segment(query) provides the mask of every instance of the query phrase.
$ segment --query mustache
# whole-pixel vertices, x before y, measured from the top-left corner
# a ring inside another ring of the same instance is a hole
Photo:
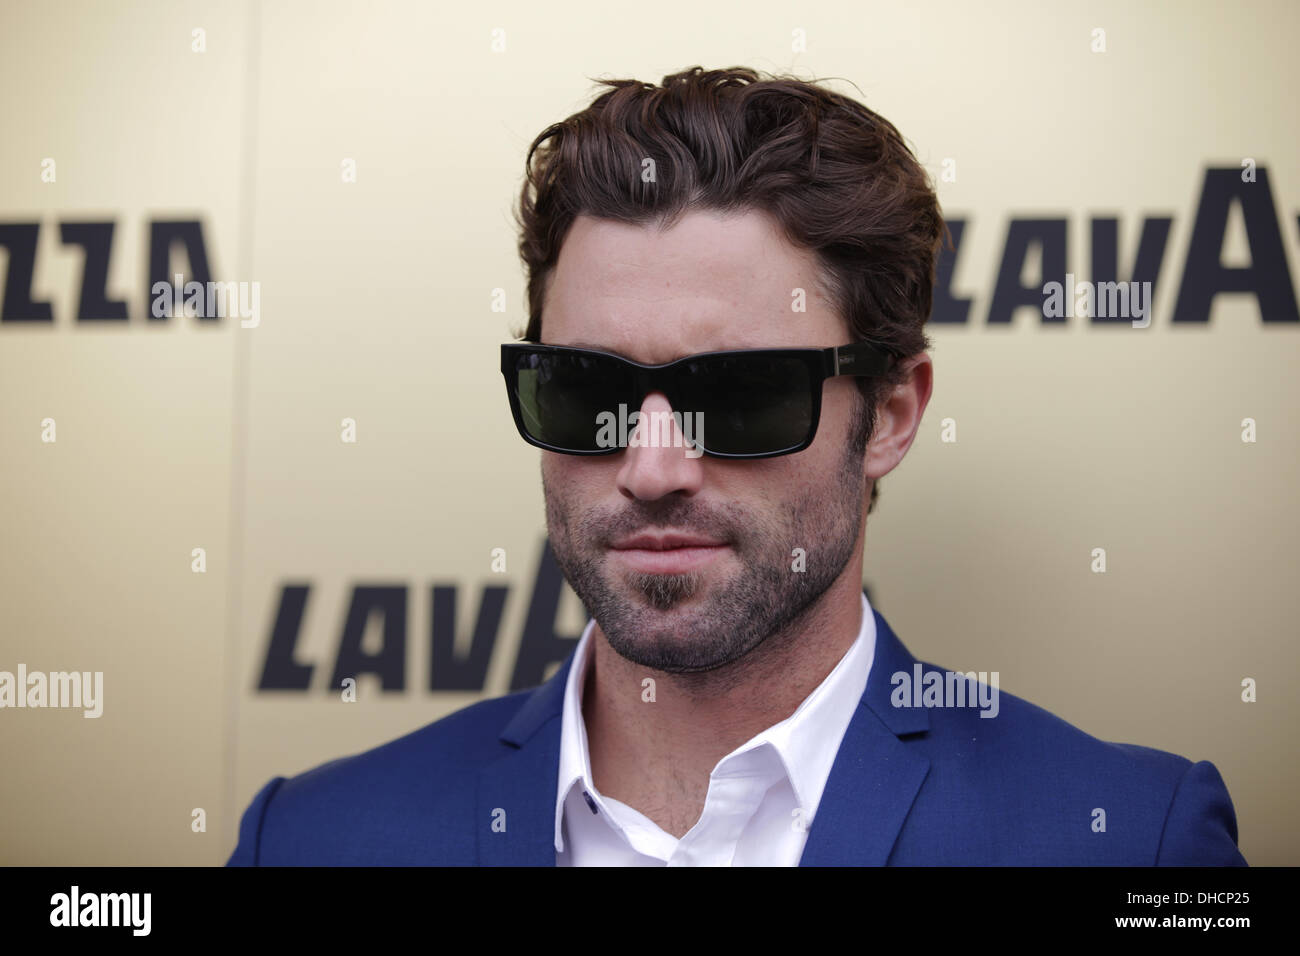
[[[659,530],[686,532],[705,535],[732,545],[738,539],[737,528],[743,526],[744,515],[733,507],[726,515],[708,510],[690,501],[662,502],[640,502],[615,510],[599,510],[585,513],[579,523],[584,537],[607,548],[615,541],[642,532]]]

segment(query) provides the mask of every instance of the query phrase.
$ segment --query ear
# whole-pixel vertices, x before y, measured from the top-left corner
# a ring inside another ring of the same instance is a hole
[[[865,476],[871,479],[879,479],[894,469],[902,460],[916,436],[933,388],[933,363],[928,353],[919,353],[899,362],[905,379],[884,396],[876,410],[876,427],[869,443],[864,461]]]

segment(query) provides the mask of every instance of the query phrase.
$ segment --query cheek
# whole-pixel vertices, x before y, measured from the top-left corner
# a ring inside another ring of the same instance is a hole
[[[555,459],[561,457],[553,453],[545,451],[541,451],[540,456],[540,471],[544,486],[554,487],[557,479],[556,464]]]
[[[571,492],[571,486],[565,472],[564,462],[555,460],[565,457],[550,452],[542,451],[541,474],[545,506],[548,520],[558,518],[563,521],[570,509],[569,500]]]
[[[579,482],[583,475],[583,458],[546,451],[541,451],[541,469],[543,480],[553,489],[563,490]]]
[[[846,437],[847,429],[859,406],[861,394],[856,384],[845,381],[833,383],[836,387],[825,387],[821,411],[821,419],[818,430],[819,438],[824,430],[838,439]]]
[[[790,480],[801,484],[820,480],[825,481],[831,477],[849,441],[846,430],[848,424],[836,414],[824,409],[814,441],[807,449],[790,457],[791,462],[796,463],[789,476]]]
[[[542,451],[541,471],[544,493],[548,499],[560,504],[569,512],[578,511],[595,505],[615,487],[617,468],[605,461]]]
[[[709,499],[730,502],[742,509],[779,512],[792,500],[804,492],[805,485],[814,483],[819,469],[825,466],[817,463],[816,440],[813,445],[798,454],[746,462],[709,459],[711,479],[707,487]]]
[[[824,396],[816,435],[812,444],[804,453],[819,456],[819,466],[826,466],[833,461],[837,461],[852,442],[860,413],[860,398],[856,386],[850,385],[849,390],[841,389],[832,391],[828,388]]]

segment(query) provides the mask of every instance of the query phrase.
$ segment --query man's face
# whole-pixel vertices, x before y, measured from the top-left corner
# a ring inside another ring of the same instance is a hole
[[[794,620],[859,557],[866,491],[862,449],[850,440],[864,424],[865,405],[852,376],[827,380],[818,430],[812,446],[794,455],[747,461],[688,456],[684,447],[630,446],[608,456],[580,457],[542,451],[542,474],[550,541],[565,576],[617,653],[640,666],[671,673],[705,672],[738,660]],[[541,339],[545,344],[579,346],[613,352],[642,363],[658,364],[699,352],[746,348],[839,346],[852,340],[847,326],[818,292],[814,256],[787,243],[765,215],[753,211],[727,218],[713,212],[691,212],[668,231],[579,216],[566,238],[547,293]],[[714,545],[658,552],[625,546],[636,536],[684,535]],[[642,415],[671,409],[663,393],[651,393],[640,408]],[[806,312],[792,311],[796,288],[805,291]],[[799,572],[796,548],[807,555]]]

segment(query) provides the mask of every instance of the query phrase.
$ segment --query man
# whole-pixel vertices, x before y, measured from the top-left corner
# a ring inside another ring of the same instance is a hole
[[[519,434],[540,448],[549,538],[564,574],[593,617],[573,654],[542,688],[474,705],[381,748],[266,784],[245,813],[232,864],[812,865],[823,864],[1242,864],[1231,801],[1215,767],[1147,748],[1100,742],[1029,703],[915,661],[860,589],[866,522],[881,478],[899,464],[915,438],[933,386],[925,332],[943,223],[931,184],[893,126],[856,102],[795,79],[695,68],[653,85],[618,80],[586,110],[542,133],[532,148],[519,211],[531,317],[523,343],[502,347],[502,370]]]

